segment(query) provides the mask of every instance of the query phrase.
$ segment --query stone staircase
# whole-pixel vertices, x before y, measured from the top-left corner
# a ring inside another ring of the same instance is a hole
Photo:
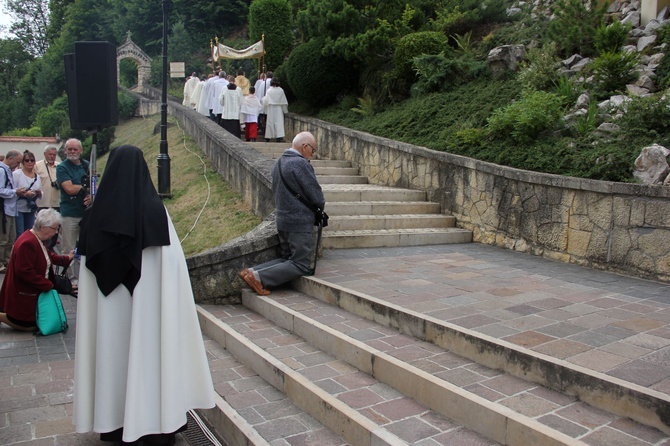
[[[455,227],[455,219],[451,216],[441,214],[440,204],[427,202],[426,193],[422,191],[388,187],[368,184],[367,178],[359,175],[357,168],[352,167],[350,162],[346,161],[316,159],[311,161],[326,198],[326,210],[330,217],[329,226],[324,229],[322,243],[325,249],[339,248],[399,246],[412,246],[471,242],[473,232]],[[248,143],[257,150],[274,159],[278,158],[291,144],[286,143],[258,143]]]
[[[665,394],[600,373],[402,307],[315,277],[302,277],[289,288],[275,290],[266,298],[244,289],[241,305],[202,305],[198,311],[217,394],[217,407],[200,412],[229,446],[248,445],[467,445],[553,446],[558,445],[670,445],[670,402]],[[316,160],[312,162],[326,192],[331,223],[324,236],[347,232],[357,233],[342,246],[375,246],[389,241],[364,242],[367,232],[393,231],[395,223],[400,229],[453,227],[453,220],[415,191],[368,185],[348,164],[336,161]],[[266,145],[260,148],[276,159],[287,145],[276,148]],[[417,288],[426,283],[408,273]],[[385,212],[397,207],[404,206],[401,213]]]
[[[650,443],[639,442],[634,436],[613,435],[609,426],[625,426],[631,433],[653,431],[658,439],[669,440],[664,434],[615,413],[619,409],[655,424],[663,411],[651,393],[588,373],[555,360],[553,376],[537,376],[542,355],[526,358],[517,349],[459,327],[455,327],[309,276],[294,283],[296,290],[278,290],[268,297],[258,296],[248,290],[243,290],[242,305],[204,306],[198,309],[219,401],[217,407],[202,414],[230,446],[251,444],[386,445],[535,445],[668,444],[657,440]],[[537,381],[567,379],[566,390],[558,391]]]

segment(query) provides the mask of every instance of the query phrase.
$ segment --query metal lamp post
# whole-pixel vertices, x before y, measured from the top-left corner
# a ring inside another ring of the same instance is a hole
[[[163,60],[162,73],[161,121],[160,127],[161,131],[160,152],[157,158],[158,166],[158,193],[163,198],[171,198],[170,185],[170,158],[168,154],[167,127],[167,89],[168,71],[167,50],[168,22],[169,0],[162,0],[163,22],[163,43],[162,56]]]

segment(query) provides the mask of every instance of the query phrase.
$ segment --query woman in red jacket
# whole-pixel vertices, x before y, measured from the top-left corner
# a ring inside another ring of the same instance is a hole
[[[54,287],[53,280],[54,276],[52,265],[67,266],[75,255],[72,251],[69,255],[59,255],[50,250],[45,246],[45,242],[52,238],[59,230],[62,219],[59,213],[53,209],[45,209],[37,214],[33,228],[21,234],[14,244],[5,278],[0,291],[0,322],[4,323],[17,330],[24,331],[36,331],[36,307],[39,294]]]

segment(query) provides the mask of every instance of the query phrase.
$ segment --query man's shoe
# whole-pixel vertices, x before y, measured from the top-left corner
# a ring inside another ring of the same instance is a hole
[[[0,274],[5,274],[7,269],[3,264],[1,267],[0,265]]]
[[[270,295],[270,291],[264,288],[261,282],[255,278],[253,272],[249,269],[243,269],[239,274],[242,279],[259,295],[265,296]]]

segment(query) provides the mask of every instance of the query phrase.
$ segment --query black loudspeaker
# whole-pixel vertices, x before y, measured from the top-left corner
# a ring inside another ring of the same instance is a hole
[[[70,120],[71,129],[89,130],[105,128],[118,124],[117,76],[116,47],[109,42],[95,41],[88,42],[75,42],[75,53],[64,55]]]

